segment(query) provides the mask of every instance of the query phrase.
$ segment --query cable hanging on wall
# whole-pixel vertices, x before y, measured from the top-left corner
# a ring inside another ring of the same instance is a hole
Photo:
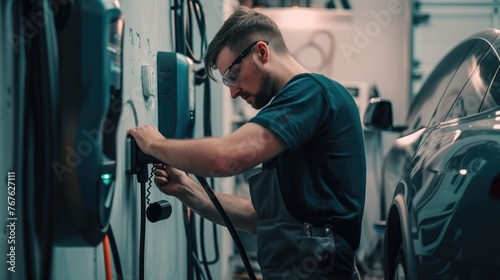
[[[198,64],[202,63],[202,59],[205,51],[208,45],[206,35],[206,24],[205,15],[202,4],[199,0],[187,0],[187,4],[185,0],[171,0],[171,14],[173,15],[171,19],[171,26],[173,27],[172,38],[175,43],[175,51],[178,53],[184,54]],[[193,21],[194,19],[198,28],[200,41],[199,56],[196,56],[193,44],[194,36],[194,26]]]
[[[202,63],[204,52],[207,47],[205,18],[202,5],[199,0],[187,0],[186,4],[184,0],[173,0],[172,10],[175,34],[175,46],[176,52],[186,55],[196,63]],[[216,256],[214,261],[209,263],[206,259],[205,243],[201,242],[205,273],[204,275],[199,264],[197,249],[197,243],[193,233],[196,233],[195,222],[195,217],[189,209],[184,208],[184,213],[188,252],[188,280],[193,279],[193,270],[198,279],[212,279],[209,270],[208,265],[216,262],[219,257],[216,250]],[[205,136],[211,136],[210,105],[210,79],[203,69],[196,72],[196,85],[200,85],[204,82],[204,132]],[[230,232],[250,278],[255,279],[254,273],[248,258],[236,232],[233,226],[228,219],[225,224]],[[193,45],[193,15],[194,15],[200,34],[200,56],[196,57]],[[206,183],[205,178],[198,177],[209,197],[214,197],[213,202],[221,216],[225,216],[224,211],[213,193],[212,189]],[[217,247],[216,225],[213,226],[215,246],[213,247]],[[202,221],[200,221],[200,238],[204,237],[203,226]],[[187,5],[187,11],[184,10]]]
[[[191,59],[195,64],[201,64],[205,52],[207,47],[205,14],[200,0],[171,0],[171,15],[172,31],[175,43],[175,51],[185,55]],[[208,261],[206,253],[206,248],[204,238],[205,234],[204,219],[199,216],[199,235],[201,254],[201,260],[200,262],[198,251],[198,244],[196,236],[197,231],[196,226],[196,217],[193,211],[184,206],[183,211],[184,225],[187,241],[187,262],[188,280],[195,279],[204,279],[213,280],[208,266],[217,263],[219,259],[217,225],[213,224],[213,231],[215,254],[214,260]],[[204,85],[204,101],[203,110],[204,132],[204,136],[211,136],[210,87],[210,78],[206,75],[204,67],[195,72],[195,86]],[[199,55],[194,45],[195,30],[197,26],[199,34]],[[213,179],[211,179],[212,184],[213,186]]]

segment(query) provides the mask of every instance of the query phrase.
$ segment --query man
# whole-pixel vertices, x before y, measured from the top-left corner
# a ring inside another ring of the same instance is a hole
[[[224,84],[229,87],[232,99],[240,97],[260,112],[248,122],[232,133],[224,137],[184,140],[166,139],[153,126],[144,126],[128,130],[142,150],[165,163],[168,167],[155,170],[155,183],[162,192],[176,197],[203,217],[224,224],[202,187],[185,175],[183,171],[203,176],[228,176],[240,173],[261,163],[264,170],[249,179],[252,202],[225,193],[217,193],[217,197],[236,228],[257,233],[258,260],[265,279],[358,279],[353,256],[359,244],[365,195],[366,173],[364,138],[356,104],[348,91],[338,83],[322,75],[311,73],[299,64],[289,53],[279,28],[271,19],[251,9],[243,7],[235,11],[222,26],[209,46],[204,59],[207,72],[212,79],[216,80],[212,70],[218,69]]]

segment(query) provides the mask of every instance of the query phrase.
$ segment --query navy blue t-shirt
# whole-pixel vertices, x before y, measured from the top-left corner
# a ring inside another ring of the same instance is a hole
[[[345,238],[355,250],[359,245],[362,218],[365,198],[366,168],[364,137],[358,109],[353,98],[347,89],[340,84],[320,74],[307,73],[295,76],[286,84],[271,102],[249,121],[260,125],[272,131],[283,140],[288,149],[277,157],[277,171],[284,202],[290,214],[300,222],[308,222],[316,226],[333,225],[333,231]]]

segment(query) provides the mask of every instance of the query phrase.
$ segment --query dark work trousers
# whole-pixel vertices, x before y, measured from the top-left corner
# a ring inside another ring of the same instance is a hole
[[[324,279],[333,280],[347,280],[360,279],[355,265],[354,253],[350,245],[341,237],[335,234],[334,229],[328,226],[315,228],[311,224],[299,222],[289,214],[283,201],[281,191],[277,177],[276,167],[253,175],[249,179],[252,202],[259,217],[257,229],[257,258],[265,280],[278,279],[282,280],[289,279],[299,280],[308,279],[320,280]]]

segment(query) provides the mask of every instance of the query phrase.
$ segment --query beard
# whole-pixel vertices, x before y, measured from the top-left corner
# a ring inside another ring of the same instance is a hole
[[[272,80],[271,75],[267,72],[265,72],[261,74],[261,81],[258,93],[254,96],[254,102],[252,103],[252,107],[257,110],[262,108],[268,104],[272,99],[275,95],[275,82]]]

